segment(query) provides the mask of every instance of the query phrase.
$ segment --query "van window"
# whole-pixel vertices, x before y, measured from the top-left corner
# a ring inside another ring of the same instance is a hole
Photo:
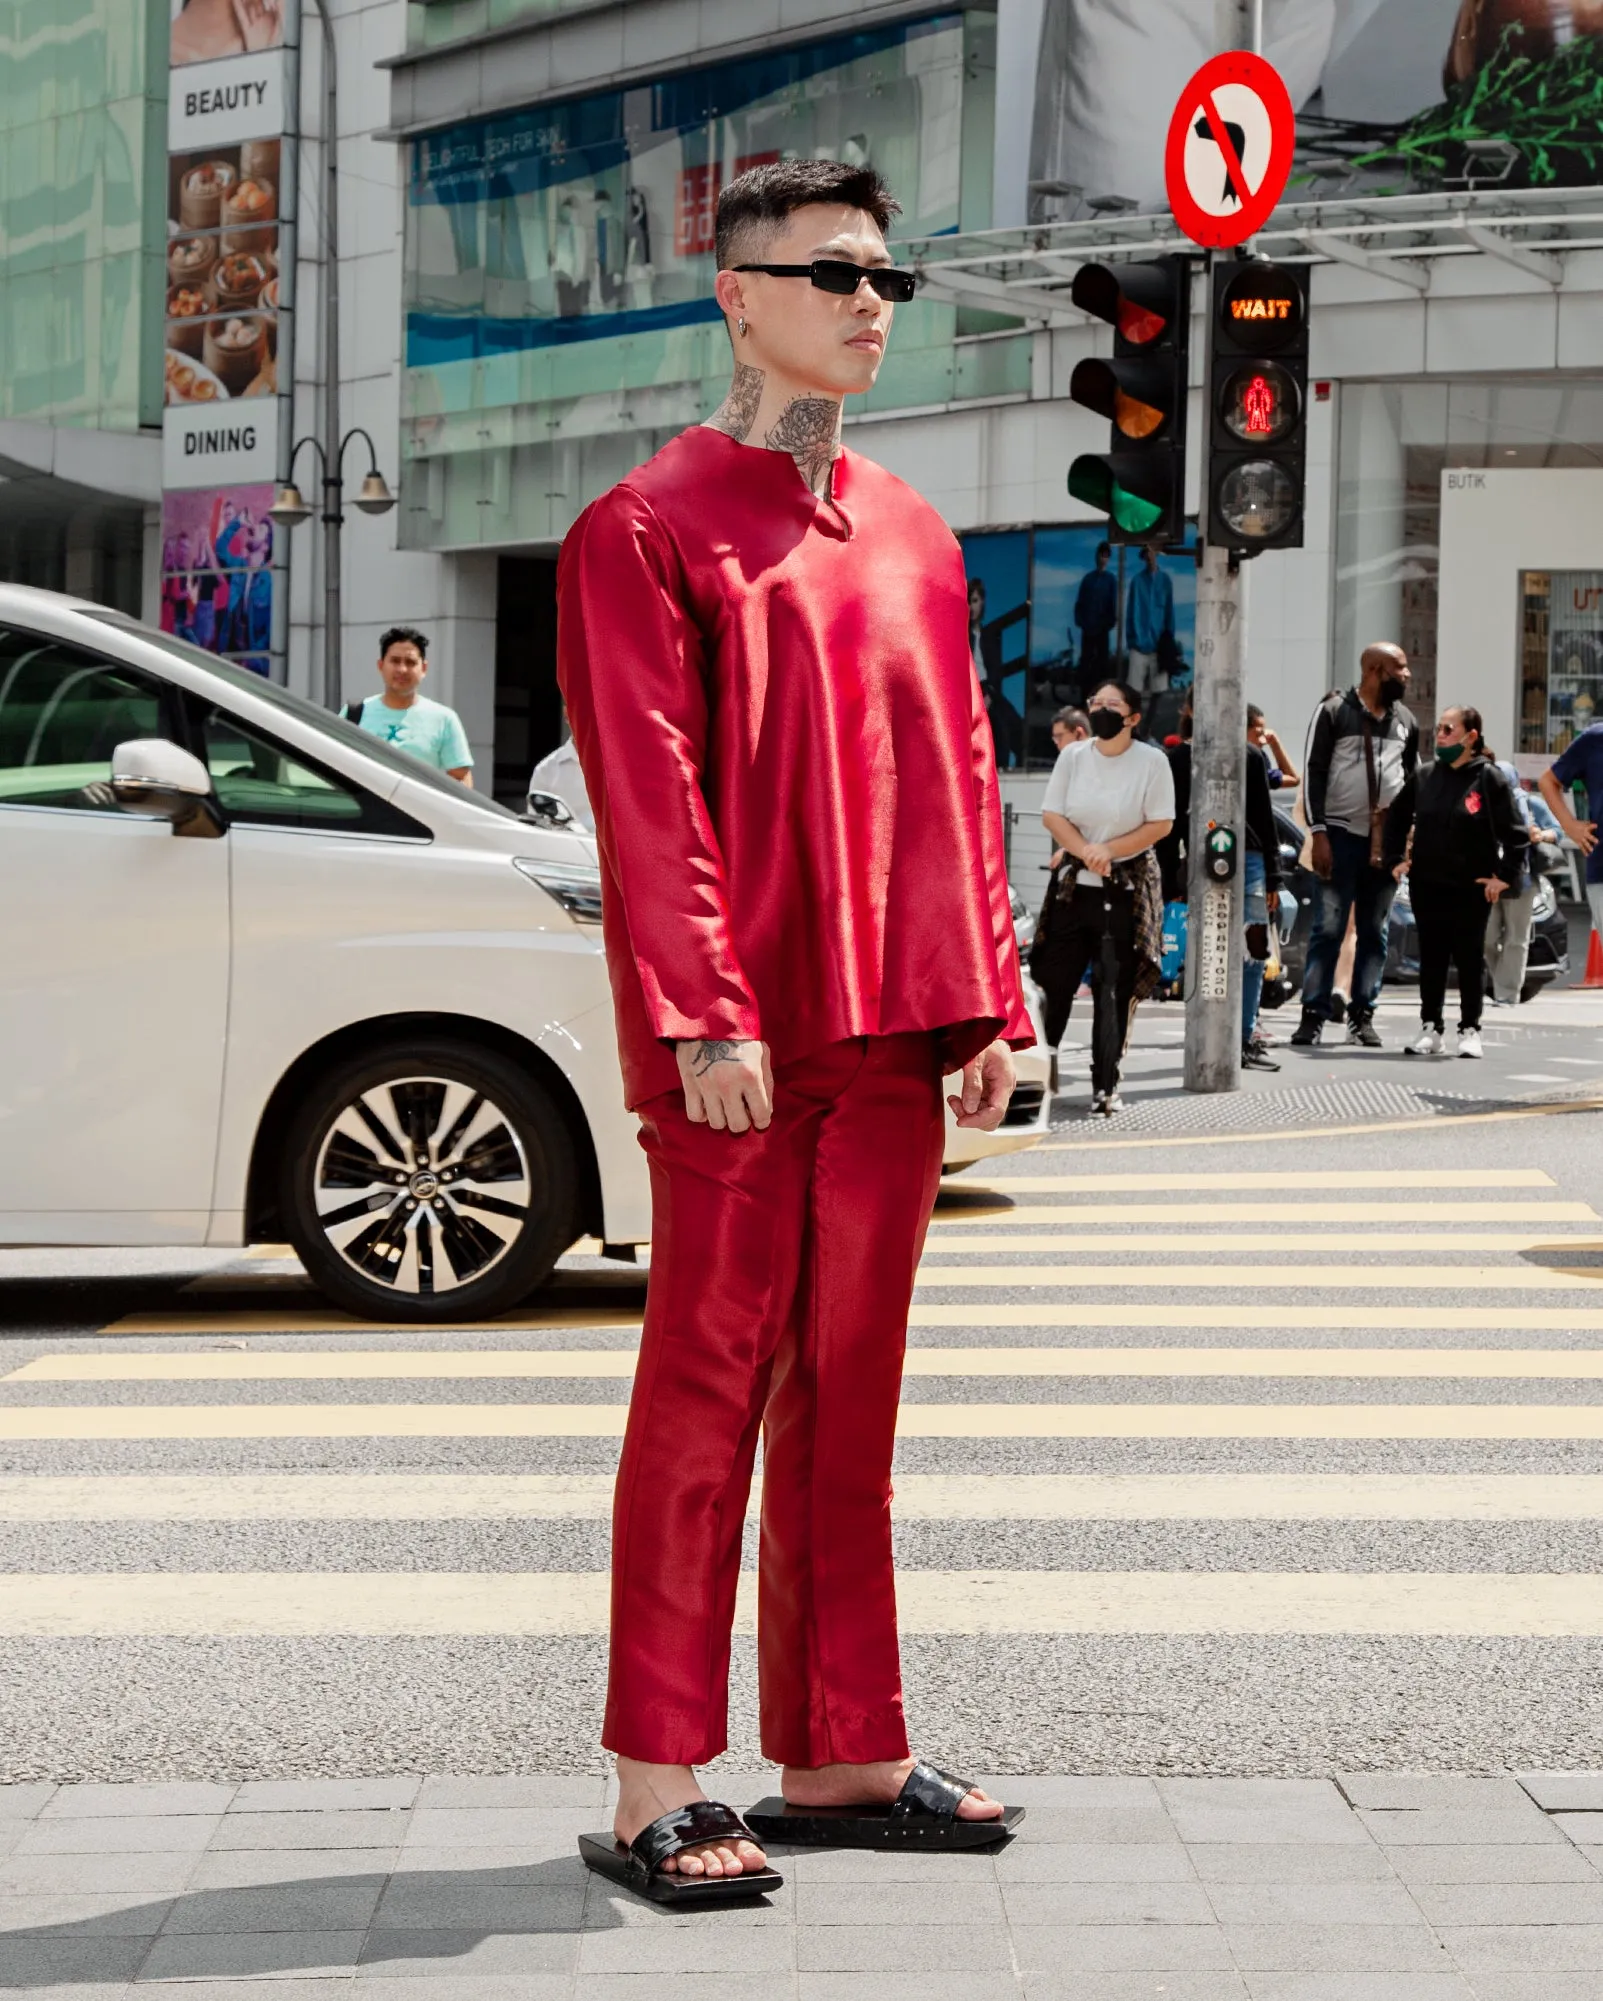
[[[201,718],[199,735],[217,799],[231,823],[340,831],[428,839],[430,830],[366,791],[291,752],[261,732],[220,708],[207,708]]]
[[[51,638],[0,627],[0,804],[63,807],[118,812],[109,787],[112,751],[124,741],[171,736],[163,690],[140,673]]]

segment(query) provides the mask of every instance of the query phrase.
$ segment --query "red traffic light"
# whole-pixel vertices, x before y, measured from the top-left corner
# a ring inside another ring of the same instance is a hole
[[[1086,264],[1077,271],[1070,287],[1071,297],[1079,308],[1115,327],[1122,340],[1132,348],[1150,348],[1174,333],[1183,295],[1178,289],[1173,258],[1149,262],[1118,265]]]

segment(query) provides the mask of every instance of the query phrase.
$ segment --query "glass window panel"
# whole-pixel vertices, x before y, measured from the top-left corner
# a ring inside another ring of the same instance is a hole
[[[112,751],[127,740],[165,736],[162,695],[157,685],[131,670],[104,662],[92,654],[32,634],[0,629],[0,805],[28,805],[118,811],[109,791]]]
[[[212,709],[203,725],[204,751],[218,800],[230,818],[250,824],[354,828],[365,820],[362,795],[325,773],[315,770],[223,710]]]

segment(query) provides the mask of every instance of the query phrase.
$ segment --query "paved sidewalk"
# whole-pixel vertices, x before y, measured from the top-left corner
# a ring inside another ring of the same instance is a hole
[[[998,1856],[892,1857],[816,1852],[780,1858],[788,1885],[771,1905],[689,1918],[657,1912],[585,1876],[573,1838],[606,1822],[603,1782],[596,1778],[449,1778],[0,1788],[0,1988],[109,1998],[125,1990],[221,2001],[268,1980],[296,1980],[295,1996],[323,1998],[358,1984],[363,2001],[690,2001],[837,2001],[1494,2001],[1594,2001],[1603,1994],[1603,1773],[1515,1779],[1390,1775],[1264,1780],[1033,1777],[986,1782],[1030,1811],[1018,1838]],[[770,1789],[771,1777],[721,1774],[718,1789],[739,1806]]]

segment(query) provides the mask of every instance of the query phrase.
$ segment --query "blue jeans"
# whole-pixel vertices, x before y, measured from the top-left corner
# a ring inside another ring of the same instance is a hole
[[[1368,837],[1334,827],[1328,831],[1333,863],[1330,881],[1320,883],[1315,903],[1302,992],[1303,1011],[1328,1019],[1336,965],[1350,912],[1354,917],[1356,952],[1350,1012],[1362,1020],[1372,1013],[1379,997],[1387,957],[1389,918],[1397,884],[1389,871],[1370,866]]]
[[[1244,925],[1269,925],[1267,897],[1265,858],[1257,852],[1249,851],[1244,856]],[[1242,1003],[1242,1045],[1249,1043],[1257,1024],[1265,972],[1265,962],[1247,955],[1243,962]]]

